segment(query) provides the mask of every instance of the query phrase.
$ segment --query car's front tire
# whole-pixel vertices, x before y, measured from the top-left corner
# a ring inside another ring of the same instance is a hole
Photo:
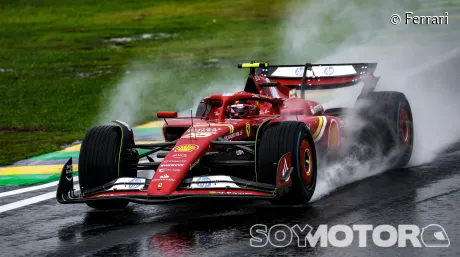
[[[119,158],[123,158],[121,148],[122,132],[118,126],[108,125],[92,127],[86,134],[81,146],[79,157],[78,170],[79,182],[82,193],[110,182],[122,176],[122,164]],[[119,209],[127,206],[129,202],[117,200],[100,200],[87,203],[87,206],[98,209]]]
[[[291,174],[292,182],[292,190],[287,194],[273,201],[273,203],[280,204],[305,204],[309,202],[313,195],[316,187],[317,175],[317,161],[315,145],[311,134],[305,123],[294,121],[282,121],[284,122],[275,123],[268,125],[262,135],[257,155],[258,161],[258,181],[264,183],[276,185],[277,179],[277,164],[282,156],[290,151],[291,155],[291,167],[295,167]]]

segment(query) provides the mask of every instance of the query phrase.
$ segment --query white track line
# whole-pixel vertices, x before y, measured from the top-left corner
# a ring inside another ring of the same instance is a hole
[[[39,190],[50,187],[58,185],[59,181],[54,181],[56,182],[52,182],[40,185],[29,187],[19,189],[5,192],[0,193],[0,198],[3,197],[19,194],[32,191]],[[78,181],[78,176],[74,176],[73,180],[76,181]]]
[[[0,207],[0,213],[19,208],[25,206],[29,205],[43,201],[56,197],[56,192],[50,192],[48,193],[47,193],[30,198],[19,201],[1,206]]]
[[[56,197],[56,191],[52,191],[54,192],[50,192],[26,199],[15,202],[8,204],[0,206],[0,213],[19,208],[40,202],[51,199]],[[79,190],[79,186],[78,184],[74,184],[74,189]]]

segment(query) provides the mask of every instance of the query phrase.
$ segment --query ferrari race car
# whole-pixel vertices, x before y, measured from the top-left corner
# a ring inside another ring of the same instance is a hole
[[[373,75],[377,63],[278,65],[250,62],[237,67],[251,69],[243,92],[215,94],[203,98],[195,115],[179,117],[177,112],[158,112],[157,117],[165,121],[162,131],[165,142],[150,144],[136,144],[132,130],[129,125],[121,121],[114,121],[114,125],[104,125],[91,128],[87,133],[82,143],[78,162],[79,194],[73,188],[72,158],[63,167],[57,193],[57,201],[64,204],[85,203],[92,208],[107,209],[126,207],[129,202],[144,204],[160,204],[195,198],[238,198],[265,199],[277,204],[304,204],[310,202],[316,187],[320,156],[331,156],[335,159],[358,153],[364,158],[377,154],[384,156],[392,154],[391,167],[403,167],[411,157],[413,141],[412,112],[408,101],[403,93],[384,91],[378,92],[374,90],[379,79]],[[352,128],[356,125],[345,121],[344,114],[353,109],[364,123],[357,134]],[[366,152],[353,150],[353,142],[368,146]],[[153,175],[137,176],[144,171],[151,171]],[[139,149],[147,150],[140,155]]]

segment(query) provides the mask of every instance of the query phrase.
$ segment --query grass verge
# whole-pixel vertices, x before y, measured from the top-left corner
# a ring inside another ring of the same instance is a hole
[[[124,114],[133,125],[153,119],[157,110],[176,109],[193,105],[202,90],[223,83],[242,89],[247,71],[236,69],[236,63],[250,60],[276,62],[280,60],[276,54],[283,39],[282,25],[295,11],[287,1],[267,0],[262,2],[255,0],[147,0],[143,1],[121,0],[78,1],[30,0],[26,1],[5,1],[0,8],[0,167],[36,155],[60,149],[60,145],[82,138],[87,129],[103,121],[117,119],[119,114]],[[348,18],[337,20],[333,13],[322,17],[320,34],[315,40],[315,44],[339,42],[355,29]],[[133,59],[144,71],[141,76],[134,72],[134,81],[127,81],[127,71],[133,68]],[[117,92],[118,86],[124,83],[128,93],[139,92],[123,99],[123,92]],[[114,102],[119,101],[122,108],[112,113]],[[373,5],[369,1],[355,0],[356,4]],[[134,82],[139,77],[146,77],[140,84]],[[315,57],[322,54],[309,47]],[[121,95],[122,99],[114,99],[114,95]],[[304,6],[307,1],[298,1]]]

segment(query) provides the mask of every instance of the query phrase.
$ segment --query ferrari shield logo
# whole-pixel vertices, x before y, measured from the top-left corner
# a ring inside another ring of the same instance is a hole
[[[246,123],[246,133],[248,137],[250,136],[251,132],[251,127],[250,123]]]

